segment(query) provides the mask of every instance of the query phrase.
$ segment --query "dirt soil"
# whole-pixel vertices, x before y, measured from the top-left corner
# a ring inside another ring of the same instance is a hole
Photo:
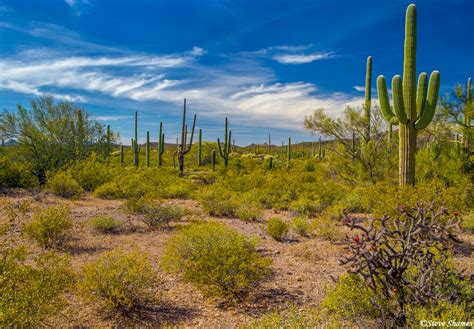
[[[62,204],[70,206],[74,222],[72,237],[59,252],[70,255],[73,269],[79,273],[82,266],[98,258],[103,252],[118,248],[128,249],[137,248],[148,254],[161,283],[156,293],[160,303],[153,306],[144,306],[127,316],[109,313],[75,295],[68,296],[68,304],[61,314],[53,319],[53,327],[157,327],[162,326],[212,328],[237,328],[252,319],[277,310],[286,309],[290,303],[298,308],[317,306],[323,298],[325,285],[334,283],[330,277],[336,277],[343,273],[345,269],[338,264],[343,250],[337,243],[315,237],[301,237],[291,232],[286,242],[276,242],[265,233],[262,222],[245,222],[238,219],[216,218],[206,215],[198,202],[190,200],[173,200],[165,201],[177,204],[189,210],[189,214],[184,217],[181,224],[187,224],[190,220],[205,219],[221,222],[249,236],[259,236],[261,240],[259,251],[273,259],[272,275],[257,287],[253,288],[243,300],[233,305],[205,296],[191,284],[183,283],[180,278],[165,272],[160,268],[159,263],[168,239],[176,232],[176,223],[157,231],[150,231],[132,216],[126,214],[122,205],[124,201],[114,200],[102,200],[87,196],[77,201],[70,201],[47,194],[41,194],[18,190],[14,190],[0,197],[0,221],[6,218],[5,206],[10,202],[16,203],[25,202],[33,209]],[[91,217],[107,214],[123,221],[125,226],[118,234],[104,234],[95,232],[88,223]],[[456,253],[456,262],[470,275],[474,275],[474,262],[472,256],[472,246],[474,242],[474,234],[462,235],[467,244]],[[14,243],[26,245],[33,254],[41,252],[41,248],[22,236],[20,226],[13,233]],[[265,218],[276,215],[288,219],[290,215],[284,212],[267,211]]]

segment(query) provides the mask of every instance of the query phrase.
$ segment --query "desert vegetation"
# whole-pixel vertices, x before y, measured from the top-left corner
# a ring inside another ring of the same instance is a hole
[[[270,133],[266,145],[237,146],[230,115],[221,128],[223,139],[204,141],[196,112],[188,129],[187,100],[183,102],[180,139],[176,144],[164,142],[168,123],[160,122],[157,131],[140,131],[140,116],[135,111],[131,144],[121,141],[119,132],[94,120],[88,112],[72,103],[44,96],[32,100],[29,108],[19,105],[17,111],[0,114],[0,134],[13,142],[0,148],[0,327],[104,327],[108,326],[282,328],[331,327],[418,327],[421,320],[454,321],[472,326],[473,302],[474,187],[471,116],[473,112],[471,78],[448,94],[438,97],[442,74],[435,70],[429,78],[422,72],[416,80],[417,14],[413,4],[406,11],[404,75],[393,77],[391,103],[384,76],[377,77],[378,105],[371,100],[372,69],[378,58],[367,57],[365,103],[360,108],[348,107],[337,120],[320,108],[304,119],[304,127],[316,136],[314,141],[293,143],[290,135],[281,145],[273,145]],[[147,143],[140,145],[138,140],[144,136]]]

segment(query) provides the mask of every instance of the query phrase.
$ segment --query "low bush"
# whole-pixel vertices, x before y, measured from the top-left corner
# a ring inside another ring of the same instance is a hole
[[[153,301],[154,297],[153,289],[156,282],[156,278],[151,265],[146,254],[141,251],[137,250],[126,251],[122,250],[114,250],[103,254],[97,260],[85,265],[82,270],[82,277],[79,283],[79,290],[83,293],[85,297],[93,301],[97,301],[104,307],[108,309],[114,309],[122,311],[128,311],[141,304]]]
[[[25,187],[36,186],[36,181],[31,172],[26,166],[19,162],[13,160],[6,156],[0,154],[0,168],[3,168],[0,171],[0,187]]]
[[[70,175],[63,171],[60,171],[51,178],[49,179],[47,184],[47,188],[56,195],[66,198],[78,198],[82,195],[83,191],[81,187],[74,178]]]
[[[289,310],[267,314],[255,320],[249,321],[242,328],[249,329],[259,329],[282,328],[317,328],[322,327],[320,316],[313,310],[309,309],[300,310],[293,306],[288,309]]]
[[[314,219],[311,224],[311,229],[316,236],[325,240],[332,241],[336,241],[342,239],[342,233],[338,227],[336,226],[336,222],[328,215],[324,214]]]
[[[33,214],[33,219],[29,223],[25,224],[24,229],[25,234],[31,239],[32,239],[39,243],[43,248],[48,248],[60,245],[65,239],[73,224],[69,208],[62,206],[51,206]]]
[[[33,259],[28,259],[26,250],[22,248],[13,248],[2,246],[0,252],[0,328],[13,328],[36,327],[40,324],[44,326],[48,324],[46,320],[60,311],[66,305],[62,294],[73,282],[74,274],[69,270],[70,266],[67,258],[59,256],[53,252],[46,252]]]
[[[263,209],[258,203],[254,202],[245,202],[245,200],[242,200],[242,201],[237,207],[235,211],[235,216],[244,221],[255,221],[261,218],[263,213]]]
[[[122,222],[109,215],[100,215],[102,216],[98,216],[91,218],[90,223],[94,230],[98,231],[102,233],[112,233],[117,232],[120,228],[122,224]]]
[[[282,241],[285,237],[287,234],[289,230],[289,225],[282,219],[278,217],[273,217],[268,220],[266,227],[266,232],[274,239],[278,241]]]
[[[470,233],[474,233],[474,211],[472,211],[464,216],[463,216],[461,224],[461,228],[465,231]]]
[[[124,197],[124,193],[121,187],[117,182],[113,181],[111,181],[103,184],[96,188],[94,192],[94,196],[95,196],[102,199],[119,199]]]
[[[260,256],[256,249],[256,241],[248,238],[222,224],[211,222],[209,223],[196,223],[187,227],[169,240],[162,262],[164,268],[169,272],[180,274],[185,281],[197,284],[209,294],[229,298],[233,298],[248,290],[250,286],[254,285],[269,273],[270,259]]]
[[[311,228],[311,224],[309,220],[305,218],[299,217],[295,217],[293,218],[292,218],[290,223],[293,229],[298,235],[303,236],[308,236],[309,233]]]
[[[222,188],[216,188],[215,187],[204,190],[200,197],[200,199],[205,211],[211,216],[226,217],[233,217],[238,205],[235,200],[233,193],[226,189]]]
[[[184,213],[183,209],[179,206],[171,203],[167,204],[163,204],[161,201],[143,197],[141,198],[132,198],[127,200],[126,205],[129,212],[139,216],[139,220],[146,224],[150,230],[155,230],[165,224],[168,225],[172,221],[179,221],[183,217]]]

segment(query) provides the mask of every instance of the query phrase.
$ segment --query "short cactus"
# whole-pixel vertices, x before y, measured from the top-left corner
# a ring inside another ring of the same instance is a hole
[[[401,77],[397,75],[392,79],[392,87],[394,112],[391,107],[384,76],[379,76],[377,80],[377,87],[380,104],[383,117],[390,123],[395,125],[399,125],[399,181],[400,185],[414,185],[415,181],[415,157],[417,132],[427,127],[430,123],[434,115],[437,102],[440,83],[440,74],[437,70],[431,74],[427,89],[427,74],[423,72],[418,79],[418,89],[416,83],[416,37],[417,23],[416,6],[412,4],[408,6],[406,14],[405,47],[403,81]]]
[[[219,152],[221,156],[224,160],[224,164],[227,168],[228,163],[231,146],[231,132],[228,128],[228,120],[229,119],[225,118],[225,129],[224,146],[222,147],[219,139],[218,137],[217,141]]]

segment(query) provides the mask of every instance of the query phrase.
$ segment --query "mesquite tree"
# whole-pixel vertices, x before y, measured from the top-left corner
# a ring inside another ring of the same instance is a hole
[[[398,75],[394,76],[392,81],[393,111],[390,103],[386,83],[384,76],[379,76],[377,80],[377,87],[381,110],[384,117],[388,122],[395,125],[399,125],[399,181],[400,185],[414,185],[415,169],[415,160],[417,133],[428,126],[433,118],[437,102],[440,83],[440,73],[434,70],[430,77],[428,88],[427,87],[427,74],[424,72],[419,75],[418,82],[418,88],[416,82],[416,57],[417,19],[416,6],[412,4],[407,7],[406,17],[403,79]]]

